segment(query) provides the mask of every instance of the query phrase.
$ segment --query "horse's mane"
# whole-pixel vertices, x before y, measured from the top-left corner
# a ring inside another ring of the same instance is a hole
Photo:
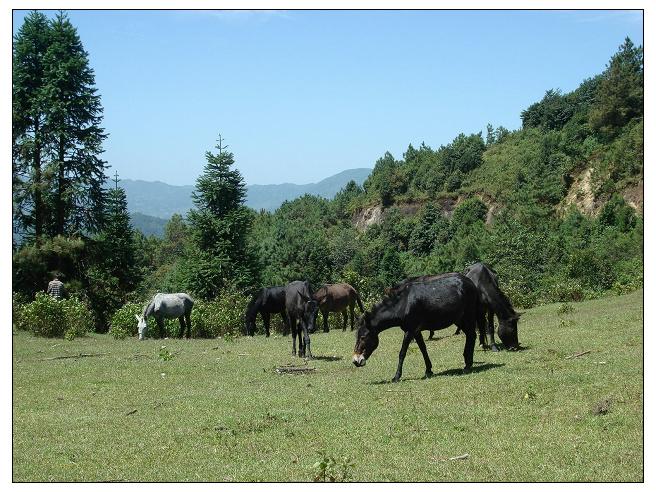
[[[146,318],[151,315],[154,309],[154,297],[144,308],[142,315],[145,319]]]
[[[263,289],[259,289],[258,291],[254,293],[249,302],[246,309],[245,318],[247,321],[255,318],[257,314],[257,309],[261,296]]]

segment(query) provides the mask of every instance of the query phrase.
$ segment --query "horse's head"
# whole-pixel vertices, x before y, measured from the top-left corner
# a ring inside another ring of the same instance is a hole
[[[136,315],[135,313],[135,316],[138,322],[138,334],[139,340],[143,340],[146,334],[147,330],[147,323],[145,317],[141,315]]]
[[[371,329],[370,315],[367,311],[359,318],[359,326],[356,335],[356,340],[353,357],[353,362],[356,367],[363,367],[366,363],[366,361],[376,349],[379,343],[379,338],[377,333]]]
[[[522,313],[517,313],[509,319],[499,320],[499,324],[498,333],[499,337],[507,349],[512,350],[516,350],[519,348],[518,335],[517,323]]]
[[[304,304],[302,313],[301,318],[302,322],[307,326],[309,333],[313,333],[316,329],[315,324],[319,309],[319,303],[313,298],[309,297],[301,292],[298,293]]]

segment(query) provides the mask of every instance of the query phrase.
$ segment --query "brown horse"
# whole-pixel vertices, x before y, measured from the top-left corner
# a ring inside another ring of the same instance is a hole
[[[333,312],[342,313],[343,317],[343,331],[346,331],[347,317],[347,307],[350,311],[350,322],[352,332],[354,328],[354,308],[356,301],[362,313],[364,308],[358,292],[350,285],[346,283],[339,283],[337,284],[330,284],[324,285],[315,292],[313,297],[319,304],[319,309],[323,316],[324,332],[328,332],[328,313]]]

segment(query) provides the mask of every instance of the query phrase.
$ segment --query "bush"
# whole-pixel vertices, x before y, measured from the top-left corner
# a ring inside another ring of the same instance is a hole
[[[16,329],[23,330],[27,329],[24,325],[24,313],[25,305],[29,302],[27,298],[24,294],[17,292],[12,292],[12,324]]]
[[[115,312],[111,319],[109,333],[116,339],[123,339],[129,336],[136,336],[138,332],[137,320],[134,315],[141,315],[146,302],[131,302],[125,304]],[[179,335],[180,329],[179,323],[177,319],[165,320],[164,337],[171,337]],[[159,336],[157,325],[155,320],[152,316],[147,319],[148,329],[146,335],[151,338]],[[192,318],[195,312],[192,311]]]
[[[215,300],[209,301],[196,301],[192,313],[192,336],[213,337],[221,336],[228,337],[232,337],[237,336],[242,333],[244,325],[244,315],[249,298],[238,292],[229,292],[223,291]]]
[[[92,329],[92,314],[84,304],[76,298],[58,300],[44,293],[38,292],[34,301],[24,306],[21,310],[20,324],[21,329],[25,329],[38,336],[55,337],[64,337],[71,340],[77,336],[82,336]]]
[[[641,258],[633,258],[633,259],[621,261],[614,266],[615,280],[612,286],[612,290],[618,294],[624,294],[643,288],[644,280],[644,266]]]
[[[218,336],[233,337],[238,335],[243,331],[246,306],[249,299],[244,295],[238,292],[224,292],[212,301],[195,300],[191,315],[191,337],[208,337],[213,338]],[[117,339],[123,339],[129,336],[135,336],[138,331],[135,315],[142,313],[145,302],[138,303],[133,302],[126,304],[116,311],[111,320],[110,334]],[[167,319],[165,323],[164,337],[174,337],[180,335],[180,327],[178,319]],[[153,338],[159,336],[157,325],[155,320],[152,316],[147,319],[148,327],[147,336]],[[275,315],[272,319],[272,329],[276,329],[276,318]],[[280,319],[280,332],[283,323]]]

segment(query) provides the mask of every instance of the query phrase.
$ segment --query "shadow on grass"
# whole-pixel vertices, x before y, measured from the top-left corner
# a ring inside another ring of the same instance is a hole
[[[343,356],[321,356],[313,355],[313,360],[330,361],[336,361],[343,360]]]
[[[474,373],[483,372],[500,367],[506,366],[504,364],[490,363],[486,363],[474,362],[474,366],[472,368],[470,373]],[[458,368],[459,369],[449,369],[435,374],[434,376],[462,376],[468,374],[464,374],[462,369]]]
[[[505,366],[505,364],[474,362],[474,366],[471,371],[471,373],[483,372],[492,369]],[[459,369],[449,369],[438,373],[434,373],[429,379],[435,378],[439,376],[458,376],[465,375],[460,367]],[[390,380],[380,380],[368,383],[368,384],[377,385],[396,384]],[[423,376],[419,377],[413,377],[409,378],[403,377],[400,381],[418,381],[427,379]]]

